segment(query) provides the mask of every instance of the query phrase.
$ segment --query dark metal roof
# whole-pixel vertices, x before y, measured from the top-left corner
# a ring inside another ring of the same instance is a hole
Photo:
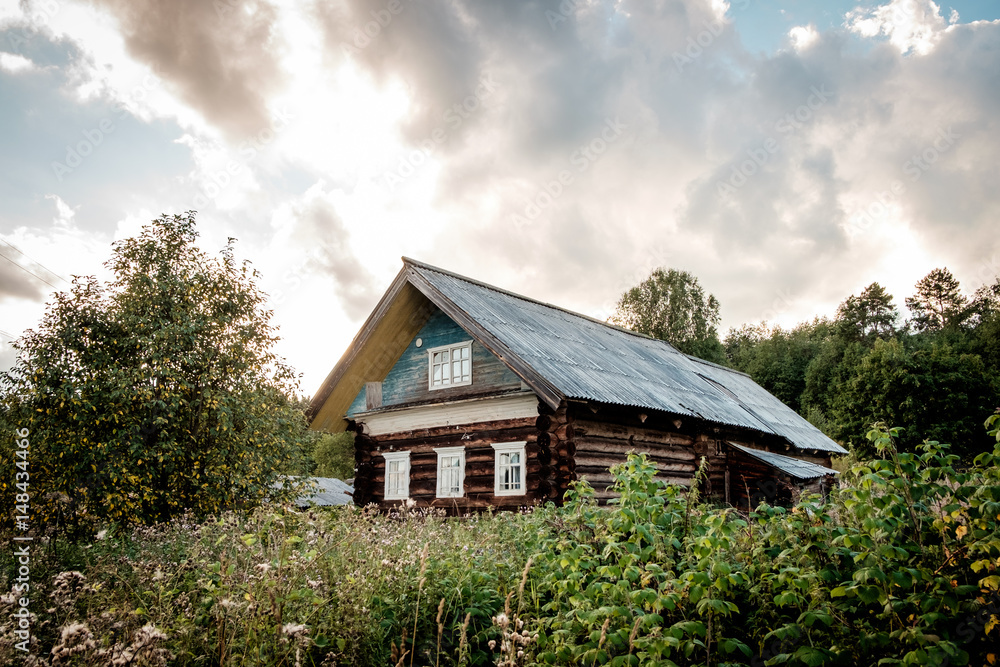
[[[775,453],[749,448],[729,441],[729,445],[750,456],[776,469],[800,480],[807,480],[830,475],[839,475],[838,471],[813,463]]]
[[[781,436],[796,447],[838,453],[847,451],[742,373],[684,355],[665,342],[521,296],[434,267],[404,258],[410,269],[437,294],[426,295],[438,304],[442,295],[468,319],[460,324],[480,328],[505,350],[494,350],[502,359],[508,350],[536,377],[522,377],[529,385],[550,387],[566,398],[653,409]]]

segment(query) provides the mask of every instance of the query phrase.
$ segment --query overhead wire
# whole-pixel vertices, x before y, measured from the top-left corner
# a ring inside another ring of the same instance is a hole
[[[25,257],[30,260],[35,264],[41,267],[54,276],[66,283],[70,285],[70,281],[67,280],[62,276],[28,255],[22,250],[4,238],[0,237],[0,241],[9,246]]]
[[[7,255],[0,254],[0,257],[8,261],[17,267],[21,269],[48,285],[54,289],[58,289],[57,287],[48,281],[6,256]]]

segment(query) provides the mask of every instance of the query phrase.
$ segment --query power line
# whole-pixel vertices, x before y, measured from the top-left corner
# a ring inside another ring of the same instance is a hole
[[[6,256],[0,253],[0,256],[31,275],[40,280],[54,289],[59,289],[53,285],[49,282],[13,260]]]
[[[15,340],[16,338],[14,335],[1,329],[0,330],[0,335],[2,335],[6,336],[12,340]]]
[[[67,284],[71,284],[70,282],[61,276],[27,254],[22,250],[5,239],[0,238],[1,241],[12,248],[35,264],[41,267]]]

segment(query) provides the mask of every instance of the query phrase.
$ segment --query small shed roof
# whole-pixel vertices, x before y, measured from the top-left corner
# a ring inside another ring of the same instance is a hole
[[[771,467],[800,480],[807,480],[830,475],[839,475],[838,471],[810,462],[770,452],[754,449],[729,441],[729,445]]]
[[[295,499],[295,505],[301,507],[312,505],[321,506],[347,505],[352,503],[353,486],[347,482],[336,478],[322,477],[310,477],[306,478],[297,478],[296,483],[302,485],[304,494]],[[276,489],[281,487],[282,482],[278,482],[273,485]]]

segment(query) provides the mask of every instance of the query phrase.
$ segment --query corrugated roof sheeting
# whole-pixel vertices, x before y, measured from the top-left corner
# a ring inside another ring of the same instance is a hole
[[[770,452],[754,449],[730,442],[729,445],[754,458],[797,479],[804,480],[813,479],[829,475],[839,475],[837,471],[814,463]]]
[[[311,477],[306,481],[312,485],[311,493],[307,493],[297,498],[295,503],[298,507],[311,505],[324,506],[347,505],[352,503],[353,486],[337,478]]]
[[[843,449],[745,375],[688,357],[665,342],[630,333],[564,310],[519,297],[412,262],[413,269],[568,398],[655,409],[783,436],[798,448],[845,453]],[[735,398],[702,377],[707,377],[731,391]]]

